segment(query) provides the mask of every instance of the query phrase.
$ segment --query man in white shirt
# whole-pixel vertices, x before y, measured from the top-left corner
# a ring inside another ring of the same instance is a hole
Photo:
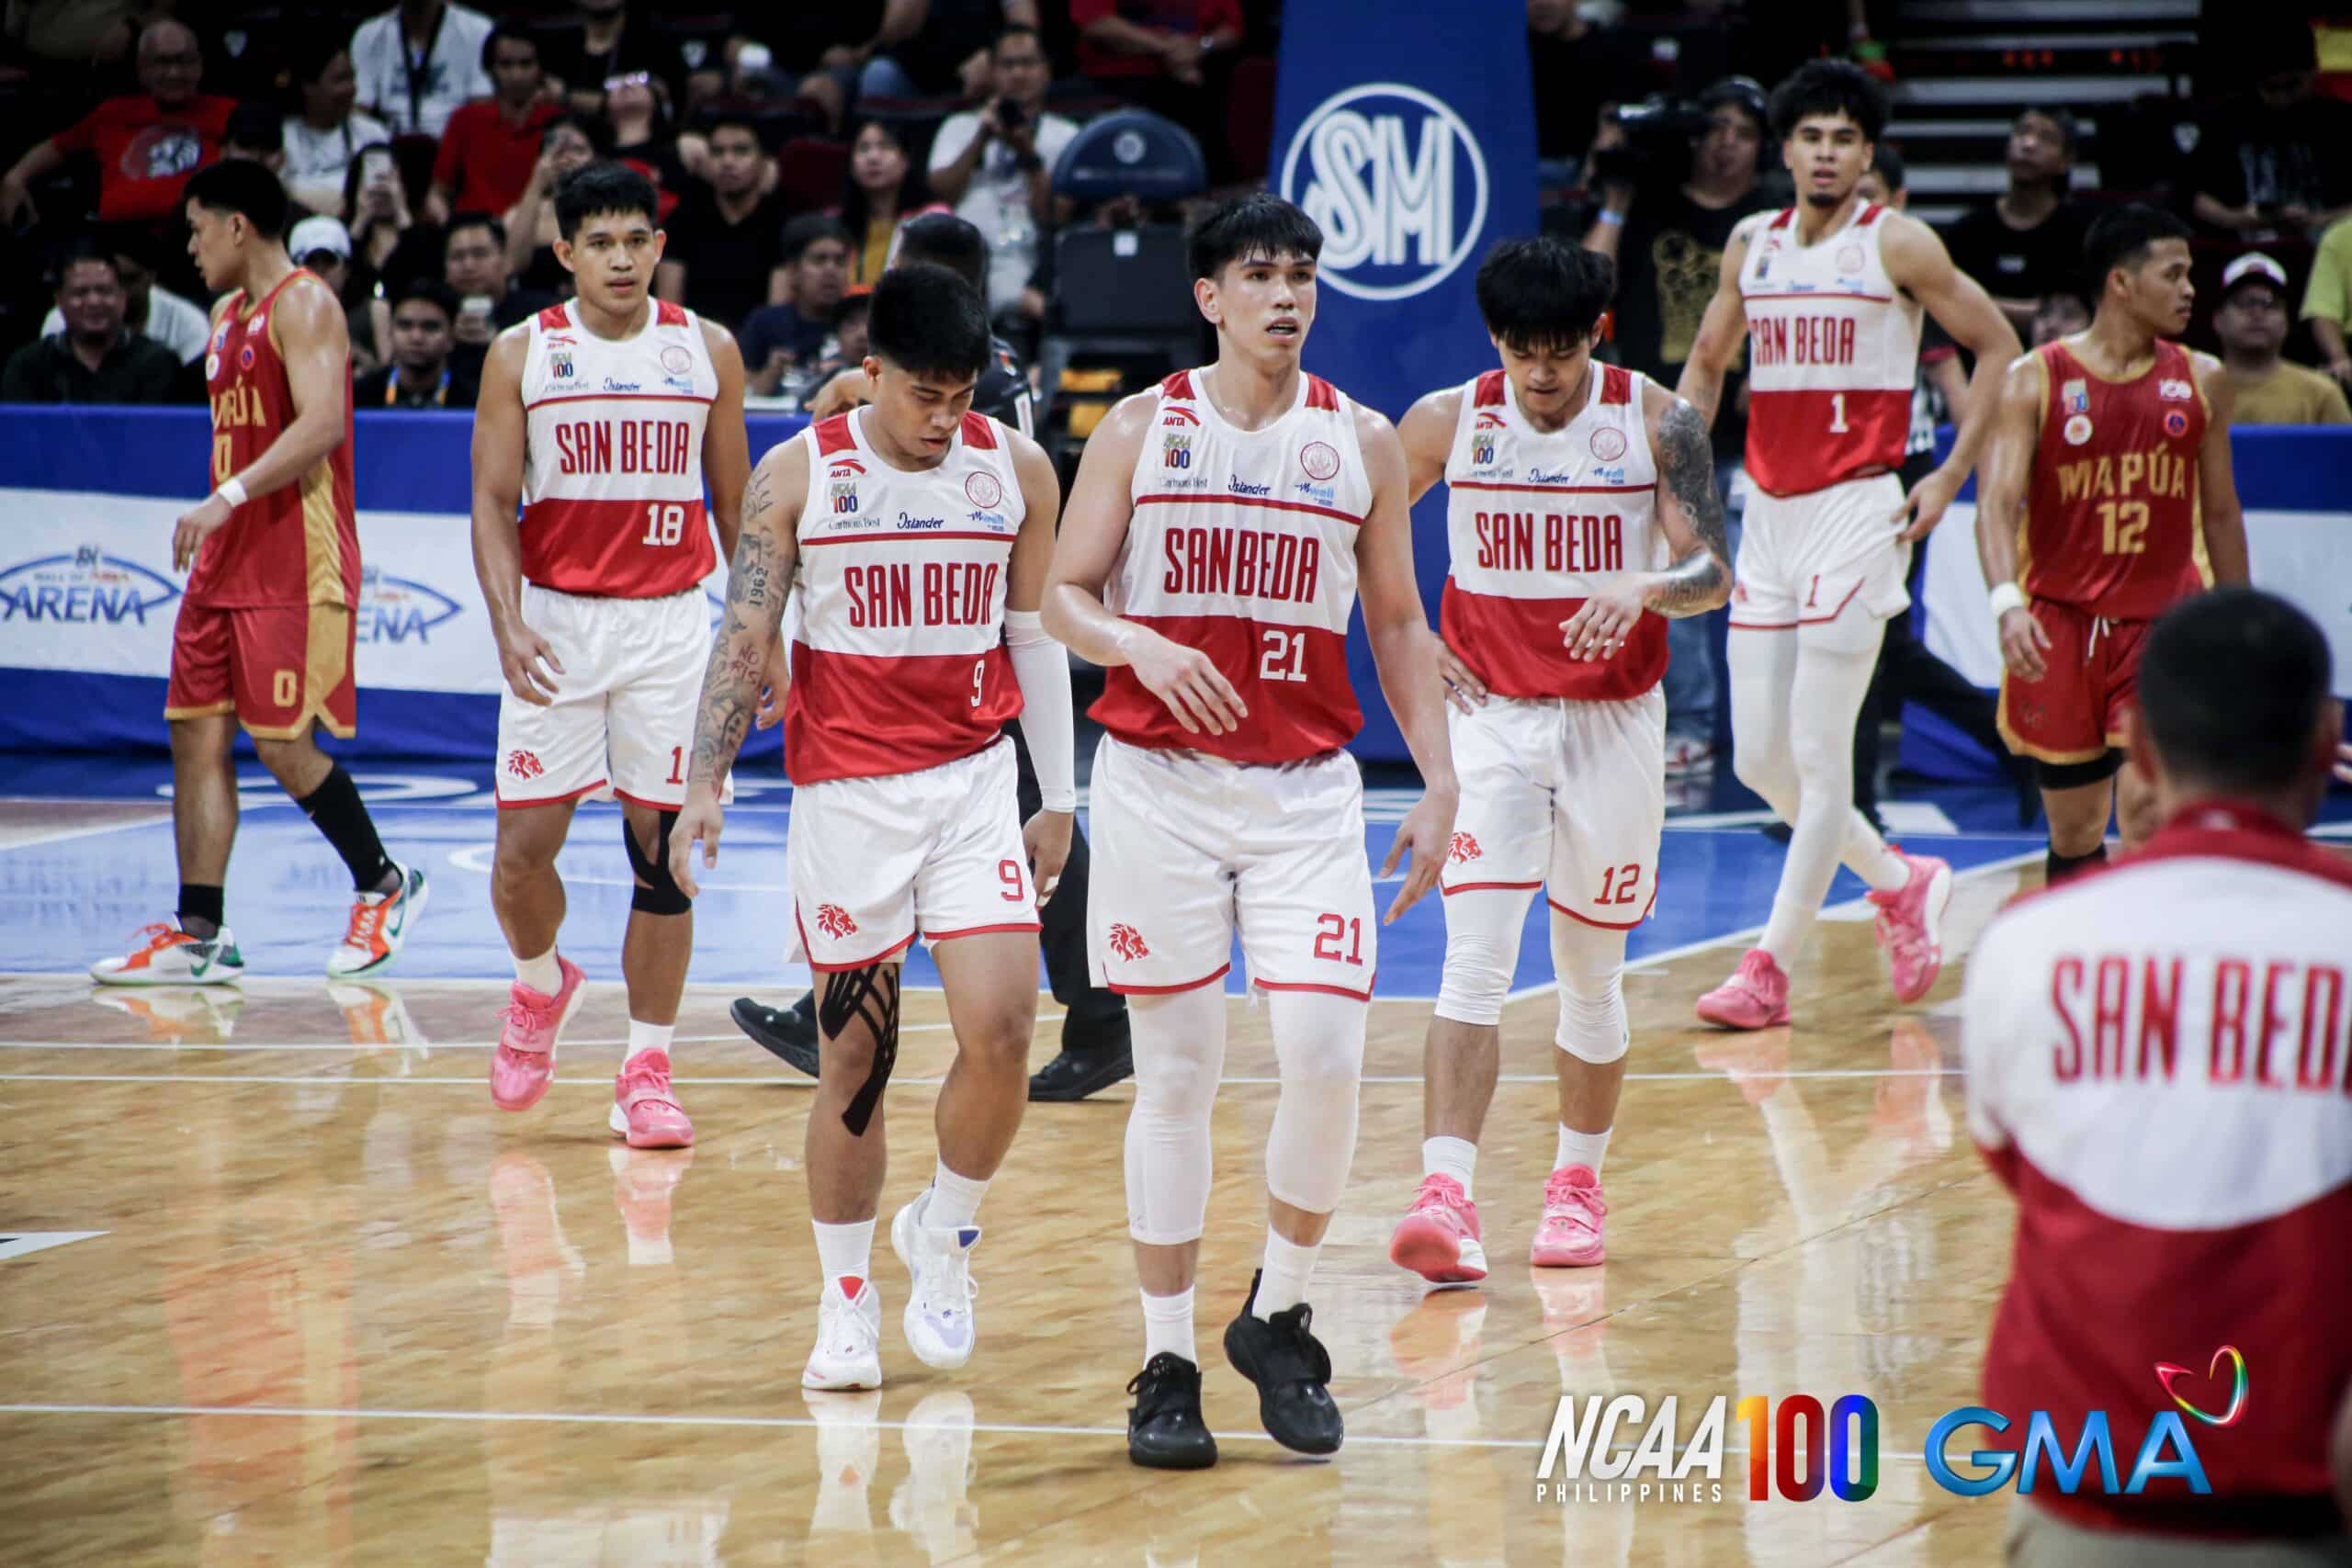
[[[358,81],[358,100],[365,109],[401,134],[440,136],[453,110],[469,99],[492,94],[492,85],[481,62],[483,47],[494,25],[488,16],[446,0],[401,0],[393,9],[361,23],[353,34],[350,53]]]
[[[934,192],[986,237],[990,254],[987,295],[992,316],[1013,310],[1036,265],[1041,239],[1055,220],[1050,170],[1080,129],[1072,120],[1043,111],[1050,68],[1035,28],[1014,23],[1000,33],[991,53],[994,97],[979,110],[959,112],[944,121],[933,142],[928,173]]]

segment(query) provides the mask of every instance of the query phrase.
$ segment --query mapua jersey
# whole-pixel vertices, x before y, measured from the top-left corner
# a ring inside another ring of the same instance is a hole
[[[1512,697],[1624,700],[1648,692],[1662,678],[1668,660],[1667,621],[1645,611],[1623,647],[1607,660],[1572,659],[1560,628],[1595,590],[1629,572],[1647,572],[1663,558],[1663,540],[1654,524],[1657,471],[1644,417],[1645,377],[1623,367],[1595,364],[1584,407],[1559,432],[1540,433],[1525,419],[1505,372],[1489,371],[1466,385],[1446,470],[1450,566],[1440,613],[1442,637],[1496,694]]]
[[[249,499],[201,547],[185,593],[188,603],[225,608],[328,604],[356,608],[360,576],[353,479],[351,378],[347,355],[344,368],[345,411],[342,443],[294,483]],[[291,287],[326,287],[314,274],[297,268],[245,313],[242,293],[232,294],[215,314],[205,366],[212,430],[210,473],[213,489],[247,468],[279,440],[297,415],[274,308]]]
[[[2109,619],[2148,620],[2202,584],[2195,556],[2199,527],[2199,454],[2210,416],[2187,349],[2160,339],[2150,369],[2130,381],[2109,381],[2089,369],[2060,340],[2032,351],[2044,380],[2041,423],[2019,543],[2020,582],[2031,600],[2052,599]]]
[[[1202,390],[1202,371],[1189,369],[1163,381],[1131,483],[1134,514],[1104,595],[1108,610],[1208,656],[1249,710],[1238,730],[1223,735],[1188,732],[1126,665],[1112,668],[1091,715],[1110,734],[1135,746],[1200,750],[1244,764],[1279,764],[1320,755],[1351,740],[1363,724],[1348,667],[1346,634],[1357,584],[1357,536],[1373,495],[1356,435],[1352,402],[1320,378],[1303,374],[1294,407],[1264,429],[1245,433],[1229,424]]]
[[[520,537],[522,576],[534,584],[571,594],[626,598],[663,598],[695,589],[717,566],[704,498],[702,451],[707,417],[718,391],[718,375],[695,313],[669,301],[651,301],[645,327],[626,341],[602,338],[579,323],[577,300],[545,310],[532,320],[521,388],[528,424]]]
[[[1899,468],[1905,453],[1921,329],[1922,307],[1894,286],[1881,256],[1887,209],[1871,204],[1860,206],[1849,222],[1809,246],[1799,245],[1797,210],[1785,209],[1754,232],[1738,280],[1748,327],[1750,359],[1747,474],[1758,489],[1776,497],[1797,496]]]
[[[911,773],[968,756],[994,743],[1023,704],[1002,642],[1010,557],[1026,511],[1004,427],[987,416],[967,412],[939,465],[919,472],[894,468],[875,452],[865,433],[874,410],[863,407],[821,422],[795,438],[808,442],[810,478],[797,532],[801,617],[792,645],[792,678],[784,723],[786,772],[795,784]]]

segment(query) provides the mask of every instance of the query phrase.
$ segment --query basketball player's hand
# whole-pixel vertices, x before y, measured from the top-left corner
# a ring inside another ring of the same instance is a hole
[[[2052,647],[2051,640],[2029,608],[2012,608],[2003,615],[1998,625],[2000,648],[2006,669],[2022,682],[2038,682],[2048,672],[2044,653]]]
[[[1925,538],[1942,518],[1965,476],[1940,467],[1911,489],[1903,504],[1892,513],[1891,521],[1908,523],[1899,536],[1904,543],[1915,543]]]
[[[1644,587],[1639,580],[1621,580],[1591,595],[1573,616],[1560,623],[1565,645],[1574,659],[1590,661],[1612,658],[1633,635],[1645,606]]]
[[[1070,849],[1075,821],[1074,812],[1041,810],[1023,823],[1023,838],[1035,893],[1035,903],[1041,910],[1049,901],[1058,883]]]
[[[790,684],[789,653],[785,643],[780,637],[771,649],[754,716],[756,728],[763,729],[774,727],[782,718]]]
[[[230,519],[233,508],[216,493],[183,513],[177,521],[174,537],[174,561],[175,570],[186,571],[192,568],[203,540],[220,527]]]
[[[820,421],[848,411],[868,400],[872,391],[871,382],[862,368],[853,367],[840,372],[825,382],[809,401],[807,412],[811,419]]]
[[[552,676],[565,673],[549,643],[520,620],[494,629],[503,672],[511,691],[520,699],[534,705],[549,706],[558,689]]]
[[[718,863],[718,850],[723,824],[723,810],[714,792],[699,784],[688,787],[686,799],[671,831],[670,873],[681,890],[690,897],[699,895],[693,846],[698,840],[704,845],[699,863],[704,869],[715,869]]]
[[[1449,699],[1465,714],[1475,712],[1474,705],[1484,705],[1489,694],[1483,682],[1457,653],[1440,638],[1436,638],[1440,673],[1447,686]]]
[[[1411,857],[1402,886],[1383,917],[1383,925],[1390,924],[1435,886],[1451,844],[1459,792],[1427,790],[1401,823],[1377,874],[1381,879],[1390,875],[1408,850]]]
[[[1144,628],[1136,628],[1127,660],[1138,681],[1168,707],[1188,733],[1225,734],[1237,732],[1249,713],[1238,694],[1207,656]]]

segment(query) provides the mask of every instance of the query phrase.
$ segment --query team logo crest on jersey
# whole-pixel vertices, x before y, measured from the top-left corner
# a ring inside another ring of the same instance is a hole
[[[1322,441],[1315,441],[1305,446],[1299,455],[1302,467],[1309,479],[1318,483],[1329,481],[1338,473],[1341,460],[1335,447]]]
[[[1457,863],[1464,863],[1482,858],[1482,849],[1473,835],[1464,831],[1456,831],[1452,836],[1449,850],[1449,859]]]
[[[250,342],[242,346],[239,356],[239,366],[242,370],[252,370],[255,362],[255,349]]]
[[[510,776],[521,780],[537,779],[544,776],[544,766],[535,753],[526,750],[516,749],[510,751],[504,760],[503,769]]]
[[[2087,385],[2086,379],[2075,378],[2064,382],[2062,387],[2062,406],[2069,414],[2083,414],[2087,412],[2088,404]]]
[[[220,359],[219,354],[215,352],[208,355],[206,362],[206,377],[208,381],[218,378],[220,367]]]
[[[2079,446],[2087,443],[2093,435],[2093,423],[2086,414],[2075,413],[2067,420],[2064,428],[2064,438],[2068,445]]]
[[[995,508],[1001,500],[1001,484],[996,477],[984,471],[976,471],[967,476],[964,487],[966,495],[974,506],[984,510]]]
[[[2158,384],[2158,398],[2165,400],[2188,401],[2195,396],[2191,381],[2175,378],[2161,378]]]
[[[859,929],[850,915],[838,906],[829,903],[819,906],[816,917],[818,926],[821,933],[836,940],[855,934]]]
[[[662,348],[660,354],[660,363],[665,371],[673,375],[684,375],[692,368],[694,361],[691,353],[684,346],[673,344]]]
[[[1107,934],[1108,942],[1114,954],[1124,960],[1131,962],[1149,957],[1149,950],[1140,933],[1131,926],[1122,922],[1112,924]]]
[[[1626,450],[1627,443],[1623,432],[1612,426],[1605,426],[1594,431],[1589,437],[1589,445],[1592,457],[1605,463],[1612,463],[1623,457]]]
[[[2168,435],[2177,438],[2187,435],[2189,423],[2185,412],[2177,409],[2166,410],[2163,416],[2163,427]]]
[[[1164,436],[1163,448],[1163,466],[1169,468],[1182,469],[1191,468],[1191,434],[1182,431],[1168,431]]]
[[[1838,251],[1834,259],[1837,269],[1841,273],[1850,274],[1861,272],[1867,259],[1863,248],[1859,243],[1847,244]]]

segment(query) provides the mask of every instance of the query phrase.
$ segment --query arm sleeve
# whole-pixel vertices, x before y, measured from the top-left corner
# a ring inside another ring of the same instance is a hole
[[[1075,811],[1074,720],[1067,650],[1044,632],[1039,612],[1006,611],[1005,632],[1010,660],[1024,704],[1021,721],[1039,784],[1043,809],[1059,812]]]

